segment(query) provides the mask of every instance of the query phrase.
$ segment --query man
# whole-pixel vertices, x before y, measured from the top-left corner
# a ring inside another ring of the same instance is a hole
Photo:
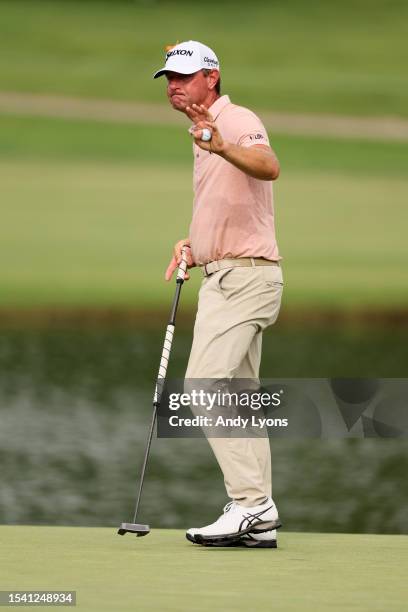
[[[194,330],[194,337],[185,379],[258,379],[261,355],[262,330],[275,322],[279,311],[283,284],[275,233],[271,182],[279,176],[279,163],[269,144],[267,133],[259,118],[248,109],[232,104],[229,97],[220,93],[220,70],[217,56],[211,49],[196,41],[186,41],[171,48],[167,51],[165,66],[154,74],[154,78],[165,75],[167,79],[167,96],[173,108],[185,114],[194,123],[189,131],[193,139],[194,169],[194,205],[189,237],[178,241],[164,278],[169,280],[180,262],[182,248],[187,246],[188,267],[200,266],[204,275]],[[276,528],[280,526],[277,510],[271,496],[271,463],[269,441],[266,436],[259,438],[209,438],[210,443],[224,475],[225,486],[231,500],[218,520],[206,527],[189,529],[186,535],[191,542],[207,545],[239,545],[276,548]]]

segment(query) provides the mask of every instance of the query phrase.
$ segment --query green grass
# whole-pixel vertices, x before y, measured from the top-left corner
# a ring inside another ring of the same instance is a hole
[[[0,176],[2,188],[0,239],[0,257],[4,263],[0,275],[0,305],[17,306],[124,306],[142,307],[169,303],[173,289],[162,280],[174,241],[188,234],[192,201],[192,161],[189,137],[181,127],[112,124],[29,117],[1,117]],[[284,260],[285,304],[290,307],[314,305],[337,308],[360,306],[391,308],[406,305],[408,291],[405,280],[407,260],[405,237],[401,229],[407,225],[406,144],[398,143],[354,141],[271,135],[271,141],[281,162],[281,176],[274,186],[278,241]],[[188,304],[194,304],[200,275],[197,271],[182,299]]]
[[[173,289],[162,280],[174,241],[188,234],[191,211],[191,168],[183,164],[119,163],[115,162],[27,161],[1,161],[0,168],[2,195],[0,238],[0,256],[3,263],[0,279],[0,304],[12,306],[72,305],[129,306],[139,307],[169,303]],[[375,177],[334,172],[286,170],[275,186],[278,238],[284,261],[286,306],[313,305],[341,308],[358,305],[392,307],[404,305],[407,301],[405,236],[401,229],[407,222],[407,183],[400,177]],[[196,270],[194,284],[184,291],[183,302],[194,304],[200,275]]]
[[[346,0],[341,4],[313,0],[307,4],[298,0],[252,3],[250,12],[245,2],[209,2],[203,7],[180,2],[104,2],[3,0],[0,34],[0,89],[147,101],[164,101],[163,83],[151,80],[151,73],[161,62],[164,43],[196,37],[215,47],[223,65],[223,86],[236,102],[260,108],[287,111],[345,113],[365,115],[407,115],[408,83],[404,76],[407,57],[404,29],[408,8],[401,0]],[[173,290],[161,280],[173,243],[188,232],[191,209],[191,148],[186,131],[177,126],[127,125],[42,118],[0,116],[0,178],[2,185],[0,240],[0,306],[154,306],[168,304]],[[300,306],[396,308],[406,305],[406,250],[403,229],[407,222],[406,144],[269,135],[281,162],[282,174],[275,187],[278,240],[284,260],[286,306]],[[198,272],[182,300],[193,305],[199,281]]]
[[[200,547],[187,543],[181,530],[154,530],[147,537],[138,539],[129,535],[120,538],[113,529],[97,528],[27,527],[1,526],[2,551],[7,561],[2,570],[2,590],[77,590],[77,609],[87,611],[167,610],[171,612],[221,610],[232,612],[272,609],[284,612],[304,610],[323,612],[328,610],[397,611],[404,609],[407,600],[406,577],[408,566],[408,536],[282,533],[276,550],[218,549]]]
[[[364,115],[408,115],[408,83],[405,77],[408,56],[405,27],[408,15],[408,5],[401,0],[346,0],[341,3],[318,0],[278,0],[268,3],[257,0],[251,3],[250,11],[246,2],[206,2],[205,7],[185,2],[105,2],[4,0],[1,4],[0,37],[0,82],[3,90],[55,93],[122,99],[158,101],[163,99],[163,83],[153,81],[151,75],[163,62],[163,45],[179,40],[198,39],[214,47],[220,57],[224,90],[242,103],[261,108],[298,112],[327,112]]]
[[[97,161],[147,163],[171,166],[177,164],[192,168],[192,153],[187,129],[190,124],[185,119],[185,127],[111,123],[50,118],[5,116],[0,116],[0,158],[8,159]],[[343,174],[389,177],[406,177],[408,144],[399,142],[346,140],[331,138],[290,136],[269,132],[271,144],[277,153],[282,167],[282,175],[295,170],[304,171],[339,172]]]

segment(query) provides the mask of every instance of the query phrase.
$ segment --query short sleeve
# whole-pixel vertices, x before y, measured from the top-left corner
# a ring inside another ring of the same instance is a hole
[[[236,127],[237,131],[237,144],[244,147],[250,147],[254,145],[263,145],[270,146],[268,135],[266,130],[262,122],[255,114],[248,110],[244,113],[240,113],[240,115],[237,119],[237,123]]]

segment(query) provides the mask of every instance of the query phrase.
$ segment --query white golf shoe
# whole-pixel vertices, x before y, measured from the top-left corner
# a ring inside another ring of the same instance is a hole
[[[237,547],[260,548],[278,548],[276,530],[271,530],[257,534],[254,532],[250,534],[246,534],[235,539],[204,540],[199,543],[203,545],[211,547]],[[187,533],[187,539],[192,542],[199,544],[195,541],[194,537]]]
[[[245,507],[235,502],[230,502],[224,507],[224,511],[217,521],[207,526],[200,528],[191,528],[186,533],[187,539],[192,542],[205,545],[218,544],[226,545],[230,542],[239,540],[244,536],[248,534],[258,536],[265,532],[270,532],[281,526],[276,506],[271,498],[267,498],[264,503],[253,507]],[[249,537],[247,542],[253,542]]]
[[[242,536],[236,545],[249,547],[250,548],[277,548],[277,538],[276,529],[270,531],[259,533],[253,532]]]

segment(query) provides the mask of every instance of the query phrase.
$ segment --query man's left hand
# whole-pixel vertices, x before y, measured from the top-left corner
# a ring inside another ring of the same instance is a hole
[[[193,126],[189,130],[190,134],[193,136],[195,144],[204,150],[215,153],[221,153],[224,148],[224,142],[211,114],[205,106],[193,104],[192,106],[186,108],[186,113],[193,122]],[[208,129],[211,133],[211,140],[207,141],[201,140],[202,133],[204,128]]]

